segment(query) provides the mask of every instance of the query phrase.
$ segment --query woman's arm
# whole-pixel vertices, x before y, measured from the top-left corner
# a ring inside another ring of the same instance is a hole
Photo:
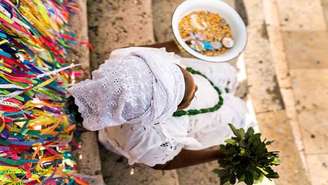
[[[184,150],[183,150],[172,160],[163,165],[157,165],[153,167],[154,169],[161,170],[171,170],[190,166],[208,162],[216,160],[222,156],[217,147],[213,148],[198,151]]]

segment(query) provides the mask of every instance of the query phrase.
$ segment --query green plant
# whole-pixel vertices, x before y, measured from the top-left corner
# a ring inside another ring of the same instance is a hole
[[[269,179],[275,178],[279,178],[278,173],[273,170],[271,167],[279,165],[279,157],[278,152],[268,152],[267,146],[273,143],[272,141],[261,140],[261,133],[255,133],[253,128],[249,128],[246,132],[243,128],[239,129],[235,128],[231,123],[229,125],[234,135],[232,138],[226,140],[224,144],[220,145],[219,149],[222,156],[218,161],[220,165],[220,169],[215,169],[213,172],[217,174],[221,181],[221,185],[231,184],[235,184],[237,182],[244,182],[248,185],[253,185],[253,184],[261,181],[265,177]]]

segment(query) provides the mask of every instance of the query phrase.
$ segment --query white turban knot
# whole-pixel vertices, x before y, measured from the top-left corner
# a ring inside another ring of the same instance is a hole
[[[149,124],[158,123],[171,116],[177,109],[178,104],[182,101],[185,90],[185,85],[183,75],[177,65],[180,59],[172,53],[167,53],[164,49],[144,48],[127,48],[113,51],[109,59],[97,70],[92,73],[92,80],[86,80],[72,86],[69,91],[75,99],[75,102],[83,118],[83,126],[88,129],[93,131],[102,129],[108,127],[134,123]]]

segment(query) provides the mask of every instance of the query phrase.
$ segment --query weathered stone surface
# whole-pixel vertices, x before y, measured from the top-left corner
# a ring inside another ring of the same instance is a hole
[[[73,32],[76,33],[76,39],[79,41],[88,42],[88,20],[87,13],[86,0],[79,0],[78,3],[80,10],[70,18],[70,27]],[[78,44],[79,45],[73,46],[73,49],[71,53],[69,53],[69,59],[74,63],[76,63],[81,64],[82,68],[86,71],[84,78],[88,76],[90,64],[89,61],[89,49],[87,45],[86,44],[82,45]]]
[[[287,77],[284,72],[280,72],[280,67],[276,65],[277,73],[280,77],[279,78],[285,88],[282,89],[288,113],[292,112],[291,122],[294,128],[299,127],[302,134],[294,133],[297,142],[301,139],[304,144],[304,151],[298,151],[305,154],[304,159],[312,184],[327,184],[327,178],[325,165],[327,160],[326,156],[327,152],[325,142],[328,139],[326,133],[328,130],[326,123],[328,119],[326,115],[327,111],[327,103],[326,99],[327,93],[327,60],[326,49],[328,45],[326,33],[326,24],[322,12],[322,8],[324,8],[327,17],[327,6],[328,1],[324,0],[322,2],[323,7],[321,5],[321,1],[290,1],[286,5],[286,1],[278,0],[277,5],[271,1],[265,1],[272,7],[276,5],[279,7],[276,15],[268,14],[268,18],[273,17],[280,17],[280,21],[270,22],[270,27],[274,26],[276,28],[271,30],[270,39],[274,51],[279,50],[275,62],[289,67]],[[283,80],[281,76],[291,79],[289,90],[287,80]],[[288,91],[288,96],[283,92]],[[282,35],[280,38],[275,35]],[[294,102],[294,108],[291,107]],[[272,34],[275,38],[271,38]]]
[[[105,183],[103,179],[103,176],[101,175],[87,176],[83,175],[82,178],[86,181],[87,181],[89,185],[105,185]]]
[[[163,42],[171,40],[175,39],[171,28],[171,20],[173,13],[175,9],[183,0],[153,0],[153,20],[154,28],[155,38],[157,42]]]
[[[146,167],[135,167],[134,173],[135,174],[131,175],[132,168],[127,164],[127,160],[115,154],[104,149],[101,149],[102,163],[103,169],[104,179],[107,185],[178,185],[178,178],[175,170],[169,171],[164,171],[154,170],[150,168]]]
[[[325,155],[308,155],[308,157],[307,159],[310,173],[312,184],[313,185],[328,185],[328,154],[323,154]]]
[[[310,178],[313,185],[328,185],[328,158],[327,141],[328,137],[327,133],[328,129],[327,119],[328,121],[327,112],[328,102],[326,101],[327,91],[327,87],[326,85],[328,81],[327,76],[327,49],[328,45],[326,31],[310,31],[308,32],[287,32],[285,37],[288,43],[299,39],[299,43],[294,43],[294,46],[291,45],[287,51],[288,56],[293,54],[293,57],[300,60],[300,64],[293,64],[292,60],[292,56],[289,57],[289,64],[296,69],[291,71],[291,75],[293,80],[293,86],[295,86],[294,93],[297,98],[297,106],[298,118],[300,122],[305,148],[307,166]],[[328,0],[321,0],[324,12],[326,25],[328,21]],[[320,12],[320,8],[316,10]]]
[[[290,71],[296,104],[296,108],[297,112],[301,112],[302,110],[323,109],[328,109],[328,69],[295,69]],[[303,120],[298,120],[301,121]]]
[[[180,185],[217,185],[219,184],[219,180],[217,176],[211,171],[219,166],[217,162],[210,162],[212,163],[208,163],[190,167],[177,170],[179,177],[179,179]]]
[[[96,133],[89,132],[81,134],[82,149],[75,151],[78,161],[79,173],[83,176],[88,176],[87,180],[89,181],[90,185],[103,185],[103,178],[101,172],[101,166],[97,140]],[[80,10],[70,18],[70,27],[73,32],[76,33],[76,39],[80,41],[87,42],[88,40],[88,22],[86,0],[77,0]],[[70,53],[68,59],[75,63],[81,64],[82,68],[85,72],[81,78],[87,78],[89,75],[90,66],[89,57],[89,48],[85,45],[76,45]]]
[[[288,2],[285,0],[277,0],[276,2],[278,6],[281,28],[285,31],[293,31],[297,30],[300,31],[304,30],[308,31],[313,30],[311,31],[318,30],[326,30],[327,28],[324,17],[323,10],[321,4],[321,0],[288,0]]]
[[[264,112],[282,110],[284,106],[281,96],[271,53],[271,50],[268,35],[266,28],[263,12],[263,8],[262,1],[257,0],[255,1],[245,1],[245,5],[248,13],[248,18],[249,22],[248,29],[248,44],[246,49],[244,53],[244,58],[246,63],[247,69],[248,84],[249,88],[249,93],[254,105],[256,113]]]
[[[328,140],[328,121],[327,123],[328,117],[328,110],[321,110],[315,109],[313,110],[303,110],[299,113],[300,127],[301,125],[303,139],[305,146],[305,153],[308,154],[328,154],[327,142]]]
[[[284,45],[287,59],[288,63],[290,69],[300,69],[298,68],[307,69],[317,69],[328,68],[328,33],[325,31],[295,31],[291,32],[283,32]]]
[[[92,132],[86,132],[81,134],[81,151],[79,151],[78,159],[80,173],[90,176],[99,175],[101,174],[101,166],[100,157],[97,139],[96,133]]]
[[[232,2],[230,3],[233,4],[233,8],[234,6],[236,10],[239,14],[243,20],[246,26],[247,24],[248,26],[248,13],[245,6],[244,0],[235,0]]]
[[[253,84],[250,88],[250,94],[254,102],[256,99],[262,99],[261,95],[251,90],[254,87],[259,89],[263,86],[267,86],[266,82],[270,84],[274,84],[276,94],[282,94],[280,100],[281,109],[274,109],[274,104],[270,105],[271,109],[264,109],[269,111],[258,112],[264,108],[261,104],[254,103],[257,114],[258,121],[264,137],[270,138],[276,141],[272,149],[281,151],[282,164],[278,168],[281,178],[275,181],[277,185],[282,184],[310,184],[302,161],[305,160],[302,149],[302,138],[300,134],[299,123],[297,118],[294,97],[294,87],[291,82],[289,70],[286,59],[287,56],[284,47],[283,37],[281,36],[280,23],[281,14],[277,13],[275,3],[283,1],[267,1],[255,0],[253,1],[245,1],[249,18],[249,44],[245,54],[245,58],[248,69],[249,83]],[[251,56],[247,61],[248,56],[256,55],[259,59],[262,57],[268,60],[267,69],[271,69],[271,73],[266,73],[256,72],[257,65],[248,62],[252,60]],[[273,75],[275,83],[267,81],[265,75]],[[259,39],[261,37],[267,39],[267,42]],[[290,29],[293,27],[286,27],[282,29]],[[291,6],[287,5],[284,8]],[[297,56],[297,53],[292,54]],[[249,49],[251,52],[247,53]],[[252,52],[261,54],[254,54]]]
[[[273,112],[261,113],[257,114],[257,118],[260,125],[260,129],[264,137],[275,141],[272,146],[271,150],[276,151],[280,151],[281,165],[277,169],[280,175],[279,179],[275,181],[277,185],[310,185],[310,183],[303,168],[301,160],[297,149],[295,145],[292,130],[290,126],[289,121],[284,111],[279,111],[277,112]]]
[[[118,48],[131,46],[135,46],[152,43],[154,39],[153,32],[152,17],[151,4],[151,0],[110,0],[89,0],[88,3],[89,25],[89,34],[91,42],[94,47],[91,57],[92,69],[96,68],[107,59],[112,50]]]
[[[321,0],[324,13],[326,24],[328,23],[328,0]]]

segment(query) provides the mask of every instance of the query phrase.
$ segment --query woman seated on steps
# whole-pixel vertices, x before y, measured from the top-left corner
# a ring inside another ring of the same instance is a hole
[[[223,143],[225,139],[233,136],[227,124],[232,123],[237,127],[243,128],[251,126],[246,124],[246,110],[245,103],[233,94],[237,85],[235,68],[228,64],[218,64],[208,63],[194,59],[182,58],[172,53],[168,53],[164,49],[144,48],[127,48],[113,51],[109,59],[97,70],[92,73],[93,79],[81,82],[70,88],[71,98],[71,109],[78,108],[77,119],[82,121],[85,128],[92,131],[99,131],[99,140],[107,149],[124,156],[128,159],[130,165],[143,164],[157,169],[166,170],[179,168],[212,161],[220,157],[220,153],[216,146]]]

